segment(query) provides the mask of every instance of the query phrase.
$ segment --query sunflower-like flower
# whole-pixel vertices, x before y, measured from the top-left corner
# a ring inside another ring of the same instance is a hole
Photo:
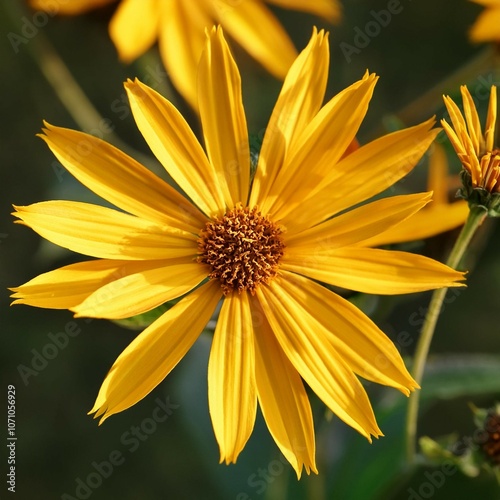
[[[472,1],[485,7],[485,9],[479,16],[470,30],[469,35],[472,41],[477,42],[481,42],[500,41],[500,0],[472,0]]]
[[[177,89],[193,108],[197,109],[196,77],[199,59],[205,42],[205,29],[218,23],[246,51],[275,77],[283,79],[297,54],[295,47],[277,18],[265,4],[275,5],[281,8],[302,11],[320,16],[329,21],[337,21],[340,16],[340,5],[337,0],[247,0],[243,1],[225,0],[122,0],[110,22],[109,31],[121,60],[130,63],[144,53],[158,40],[161,57],[171,80]],[[77,14],[117,0],[29,0],[33,8],[66,14]]]
[[[48,272],[13,290],[16,303],[73,310],[77,316],[119,319],[146,312],[169,300],[181,299],[135,338],[112,365],[91,411],[102,420],[137,403],[162,381],[190,349],[222,300],[211,348],[208,371],[209,409],[222,461],[234,463],[252,432],[258,403],[273,438],[300,478],[302,469],[316,472],[314,430],[311,408],[303,380],[339,418],[368,438],[381,436],[367,394],[357,376],[398,389],[407,395],[417,387],[392,342],[363,312],[321,283],[369,293],[398,294],[458,285],[464,274],[423,256],[363,247],[363,241],[409,217],[430,201],[430,193],[396,196],[347,210],[379,193],[410,171],[437,134],[432,120],[375,140],[341,159],[363,121],[377,78],[369,73],[322,106],[328,73],[329,51],[326,33],[314,31],[311,41],[291,66],[266,129],[253,181],[240,77],[220,27],[209,32],[199,71],[199,100],[206,154],[175,106],[139,81],[125,83],[136,124],[153,152],[186,196],[182,195],[124,153],[97,138],[79,132],[47,125],[42,137],[59,160],[77,179],[121,210],[68,201],[49,201],[15,209],[17,217],[41,236],[68,249],[97,258]]]
[[[497,94],[495,85],[491,87],[488,109],[484,133],[483,133],[479,118],[472,96],[466,86],[461,86],[461,91],[464,110],[463,115],[458,107],[449,96],[444,96],[444,101],[452,122],[452,126],[444,120],[440,121],[464,168],[462,173],[463,187],[461,191],[461,196],[469,201],[469,205],[484,207],[492,217],[500,215],[500,150],[495,144],[495,137],[497,106]]]

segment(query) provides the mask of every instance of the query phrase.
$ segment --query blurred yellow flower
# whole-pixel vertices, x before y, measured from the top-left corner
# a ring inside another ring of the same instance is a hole
[[[367,438],[381,436],[368,396],[357,376],[398,389],[407,395],[417,387],[391,341],[364,313],[320,282],[368,293],[399,294],[459,285],[464,274],[420,255],[364,247],[363,241],[406,219],[430,201],[430,193],[396,196],[349,209],[378,194],[410,171],[437,135],[431,121],[384,136],[343,157],[364,119],[377,77],[369,73],[323,105],[329,65],[328,37],[315,31],[306,49],[298,56],[287,75],[265,133],[254,177],[251,181],[249,143],[238,70],[220,28],[211,30],[200,63],[199,102],[206,154],[175,106],[139,81],[125,83],[135,121],[150,148],[187,197],[180,194],[126,154],[99,139],[83,133],[47,125],[42,136],[58,159],[77,179],[121,210],[68,201],[47,201],[15,209],[19,220],[55,244],[97,258],[45,273],[14,289],[15,303],[52,308],[68,308],[79,316],[120,319],[143,313],[177,297],[181,300],[137,336],[116,360],[105,379],[91,412],[103,420],[139,402],[168,375],[193,345],[223,299],[211,349],[208,372],[209,409],[222,461],[235,462],[252,432],[258,403],[273,439],[299,476],[303,470],[316,472],[313,418],[304,380],[332,412]]]
[[[481,13],[473,25],[469,34],[472,41],[477,42],[500,41],[500,0],[472,0],[473,2],[484,6],[485,10]]]
[[[438,144],[434,142],[429,161],[429,170],[427,186],[428,191],[433,192],[432,202],[412,216],[404,223],[396,225],[372,238],[365,240],[364,244],[368,246],[378,246],[426,239],[439,234],[456,228],[464,224],[469,212],[468,203],[463,200],[448,201],[450,189],[456,184],[448,174],[448,163],[444,149]],[[455,193],[459,186],[459,179],[456,175],[457,184]]]
[[[205,38],[205,30],[219,23],[230,36],[275,77],[283,79],[297,54],[296,49],[281,24],[265,3],[288,9],[303,11],[320,16],[330,21],[337,21],[340,16],[340,6],[337,0],[199,0],[195,2],[183,0],[122,0],[109,25],[110,35],[117,49],[121,60],[128,63],[134,60],[146,51],[158,40],[161,57],[173,84],[193,108],[197,110],[197,69]],[[113,1],[109,0],[29,0],[34,9],[57,11],[62,14],[76,14]]]

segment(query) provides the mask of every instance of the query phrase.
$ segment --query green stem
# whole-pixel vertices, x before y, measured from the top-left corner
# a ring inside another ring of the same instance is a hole
[[[421,385],[425,366],[430,346],[438,319],[447,290],[447,288],[442,288],[434,291],[430,303],[423,327],[421,331],[414,358],[412,371],[412,375],[416,382]],[[484,209],[477,207],[472,207],[469,213],[468,217],[454,246],[447,261],[447,265],[453,269],[457,268],[467,248],[472,237],[487,215],[487,213]],[[416,439],[417,423],[420,395],[419,390],[410,397],[408,407],[406,423],[406,439],[407,461],[409,465],[414,465],[416,456]]]

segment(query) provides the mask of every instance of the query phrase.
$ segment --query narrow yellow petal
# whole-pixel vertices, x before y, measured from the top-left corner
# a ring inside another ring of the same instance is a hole
[[[302,313],[314,319],[314,330],[319,337],[323,339],[325,352],[327,356],[332,351],[338,354],[355,373],[368,380],[398,389],[407,396],[418,386],[409,374],[398,351],[391,340],[364,314],[353,304],[323,287],[305,278],[286,273],[286,283],[283,279],[283,287],[286,291],[296,302]]]
[[[197,234],[204,226],[206,219],[196,207],[169,185],[135,160],[111,145],[93,136],[80,132],[53,126],[46,123],[45,135],[40,135],[64,167],[81,182],[98,195],[125,211],[160,224],[165,224]]]
[[[447,156],[443,146],[436,143],[432,147],[432,152],[429,159],[429,166],[427,186],[428,191],[433,191],[433,202],[430,207],[442,204],[447,206],[448,202],[449,176]]]
[[[288,73],[266,129],[251,192],[250,206],[261,205],[267,198],[270,189],[277,176],[290,147],[294,144],[297,138],[320,108],[323,101],[327,81],[329,61],[329,52],[328,37],[322,30],[318,33],[315,29],[308,45],[299,55],[291,67]]]
[[[497,111],[497,86],[492,85],[490,93],[490,96],[488,108],[488,112],[485,127],[485,143],[484,147],[485,151],[493,151],[495,144],[495,134]]]
[[[137,80],[133,82],[129,80],[125,85],[130,101],[132,111],[138,127],[149,146],[155,155],[172,177],[197,206],[208,216],[224,213],[226,208],[221,187],[214,168],[209,162],[199,143],[187,123],[177,109],[167,100],[155,91]]]
[[[106,260],[95,260],[69,265],[40,275],[18,287],[10,288],[15,292],[11,297],[16,299],[12,304],[23,304],[42,308],[65,309],[70,309],[80,303],[93,292],[116,277],[123,275],[124,269],[134,263],[130,261]]]
[[[421,255],[404,252],[366,248],[352,246],[333,249],[323,248],[314,255],[298,250],[290,249],[283,259],[282,268],[335,286],[366,293],[391,295],[396,294],[411,293],[445,287],[457,287],[465,285],[456,281],[464,279],[464,273],[456,271],[437,261]]]
[[[119,356],[108,373],[101,387],[95,403],[90,413],[95,413],[94,418],[102,416],[100,423],[110,416],[128,408],[142,399],[162,381],[186,354],[210,319],[222,294],[219,284],[215,281],[210,281],[183,299],[137,336]]]
[[[37,203],[23,207],[17,207],[13,214],[41,236],[55,244],[82,254],[107,259],[141,260],[173,258],[187,256],[195,256],[197,252],[196,236],[186,232],[153,223],[112,209],[85,203],[65,201],[50,201]]]
[[[373,91],[378,78],[374,74],[370,74],[333,97],[313,118],[298,137],[271,188],[269,199],[264,202],[261,207],[264,212],[270,213],[277,219],[281,219],[290,208],[291,199],[302,201],[332,170],[332,166],[337,163],[353,140],[366,114]]]
[[[453,128],[444,120],[441,120],[441,124],[459,158],[467,154],[467,150],[459,137]],[[467,137],[467,141],[470,142],[468,138]],[[472,144],[470,147],[472,148]],[[467,134],[462,134],[465,135]]]
[[[255,362],[253,321],[247,294],[247,292],[240,294],[232,294],[225,297],[217,323],[211,349],[208,370],[208,391],[210,414],[214,430],[220,449],[220,461],[228,464],[236,461],[251,434],[255,422],[257,403],[257,396],[255,384]]]
[[[290,67],[297,55],[294,45],[282,25],[271,11],[261,2],[250,1],[239,2],[235,6],[233,2],[219,2],[214,2],[216,17],[227,33],[241,45],[244,49],[273,75],[278,78],[284,79]]]
[[[72,308],[77,317],[88,317],[114,319],[122,319],[146,312],[168,301],[176,298],[190,291],[208,276],[207,267],[201,264],[194,262],[192,256],[164,261],[142,261],[121,270],[123,274],[115,276],[113,280],[105,284],[87,297],[83,302]]]
[[[241,91],[241,80],[238,69],[226,43],[221,29],[214,28],[208,37],[206,47],[201,58],[198,71],[199,107],[206,149],[210,160],[215,170],[224,193],[226,205],[232,208],[238,203],[246,204],[248,196],[250,177],[250,155],[247,126]]]
[[[338,0],[313,0],[315,1],[307,0],[266,0],[270,3],[282,8],[290,9],[307,12],[322,17],[331,22],[339,22],[341,15],[341,6]]]
[[[287,235],[286,242],[287,248],[291,248],[295,251],[299,250],[303,253],[309,252],[313,255],[322,248],[333,249],[348,245],[352,245],[379,234],[394,226],[414,214],[428,203],[431,199],[431,193],[420,193],[411,195],[403,195],[384,198],[367,204],[335,217],[325,222],[297,234]]]
[[[158,8],[158,0],[121,0],[121,1],[110,23],[109,29],[110,36],[117,48],[120,59],[125,62],[131,62],[149,49],[154,43],[157,37],[159,21]]]
[[[442,233],[456,228],[463,225],[469,213],[469,208],[466,200],[460,200],[446,205],[433,203],[412,216],[405,222],[394,226],[386,231],[366,240],[361,243],[362,246],[372,247],[396,243],[400,243],[412,241],[423,240]]]
[[[252,298],[252,309],[259,320],[255,326],[255,340],[256,368],[255,373],[259,402],[265,420],[271,434],[285,457],[294,468],[299,479],[304,467],[308,475],[312,469],[316,474],[314,429],[312,413],[308,397],[302,381],[298,373],[286,356],[276,339],[272,329],[267,321],[258,301]]]
[[[298,197],[289,204],[290,210],[285,216],[286,205],[279,211],[283,218],[283,222],[290,231],[298,231],[313,226],[342,211],[366,200],[388,188],[412,170],[438,134],[439,129],[430,129],[434,123],[432,119],[417,126],[392,133],[378,139],[356,150],[331,167],[330,171],[315,189],[311,190],[306,199]]]
[[[290,361],[305,381],[324,403],[341,419],[371,441],[371,435],[376,437],[381,435],[365,390],[351,369],[337,352],[332,347],[326,330],[319,323],[313,302],[309,302],[305,299],[314,283],[305,279],[301,281],[302,287],[292,286],[293,275],[287,273],[281,278],[275,278],[268,286],[261,286],[256,293],[268,321],[281,347]],[[306,304],[310,304],[306,310]]]
[[[200,7],[193,8],[188,2],[176,0],[168,2],[161,2],[159,7],[162,11],[162,20],[159,30],[159,46],[161,57],[170,78],[179,92],[194,110],[198,110],[197,74],[199,60],[205,44],[205,27],[211,27],[214,23],[204,8]]]
[[[459,133],[459,131],[467,131],[467,125],[458,106],[456,104],[449,96],[443,96],[444,103],[446,107],[452,123],[455,130]]]
[[[468,133],[474,147],[476,154],[480,154],[481,147],[480,143],[482,139],[482,130],[478,114],[473,99],[468,89],[464,84],[460,88],[463,102],[465,119],[466,119]]]

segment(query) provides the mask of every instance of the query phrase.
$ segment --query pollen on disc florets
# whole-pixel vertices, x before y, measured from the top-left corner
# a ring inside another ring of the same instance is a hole
[[[220,281],[222,289],[225,294],[247,290],[254,294],[257,287],[263,283],[268,283],[277,273],[279,263],[283,255],[285,246],[282,238],[283,228],[260,213],[256,207],[251,208],[239,205],[219,217],[215,217],[207,223],[198,240],[199,257],[198,262],[208,264],[211,269],[209,277]]]

